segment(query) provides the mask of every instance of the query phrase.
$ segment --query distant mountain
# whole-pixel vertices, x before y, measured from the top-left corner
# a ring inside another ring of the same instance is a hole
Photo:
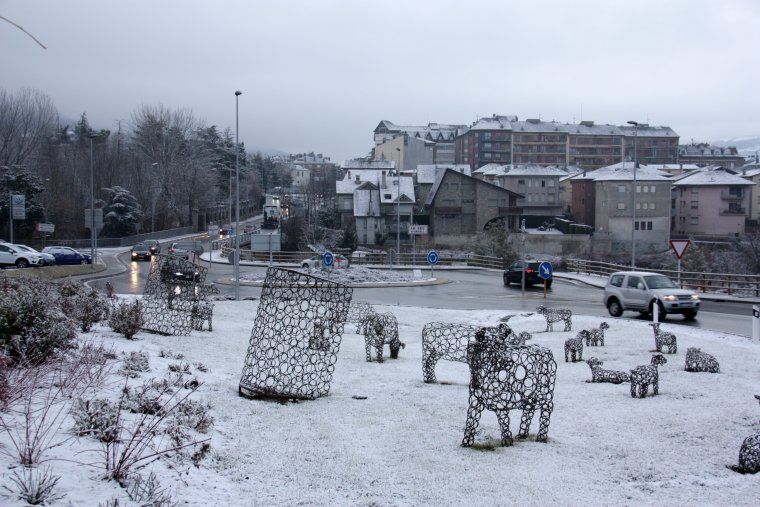
[[[746,157],[749,156],[753,156],[760,152],[760,136],[743,136],[741,137],[731,138],[712,141],[710,144],[721,147],[735,146],[740,154]]]

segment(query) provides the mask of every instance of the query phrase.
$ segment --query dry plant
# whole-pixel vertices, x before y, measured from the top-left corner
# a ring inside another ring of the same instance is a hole
[[[21,471],[15,469],[10,479],[14,486],[2,486],[13,495],[16,499],[24,501],[32,505],[38,505],[45,504],[61,499],[64,495],[56,492],[55,489],[60,477],[52,474],[49,467],[41,469],[21,467]]]

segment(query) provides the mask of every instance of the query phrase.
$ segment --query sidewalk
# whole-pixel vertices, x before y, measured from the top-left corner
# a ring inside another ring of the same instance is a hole
[[[553,276],[559,279],[573,280],[600,289],[604,289],[608,278],[598,275],[592,275],[576,273],[558,272],[554,272]],[[701,299],[710,301],[723,302],[735,302],[751,304],[760,304],[760,298],[754,297],[743,297],[711,292],[697,292]]]

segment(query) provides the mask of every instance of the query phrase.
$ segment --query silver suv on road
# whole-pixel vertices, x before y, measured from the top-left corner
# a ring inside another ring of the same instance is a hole
[[[605,287],[604,296],[604,303],[610,314],[615,317],[621,316],[623,312],[629,310],[638,311],[643,314],[652,313],[654,304],[658,305],[659,319],[665,319],[667,314],[681,314],[687,319],[695,319],[700,307],[700,298],[694,291],[679,288],[671,279],[664,275],[650,272],[628,271],[612,273]]]

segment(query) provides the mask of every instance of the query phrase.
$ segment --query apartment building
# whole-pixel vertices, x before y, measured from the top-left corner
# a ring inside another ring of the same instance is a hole
[[[453,170],[448,169],[439,175],[425,201],[425,206],[429,213],[430,233],[439,245],[463,246],[469,244],[475,235],[485,230],[487,226],[500,222],[506,223],[509,230],[515,230],[518,226],[518,219],[523,210],[516,204],[521,195],[498,186]]]
[[[402,133],[375,146],[374,151],[374,156],[375,160],[391,160],[396,162],[396,166],[402,171],[414,170],[419,165],[427,165],[435,163],[435,142],[427,139],[415,137],[405,133]]]
[[[754,184],[749,189],[748,218],[756,222],[760,221],[760,163],[751,163],[739,168],[737,174],[741,175],[743,178]]]
[[[398,160],[396,149],[419,150],[421,145],[431,148],[432,160],[416,162],[420,164],[451,164],[455,162],[455,141],[458,130],[465,129],[466,125],[455,125],[435,123],[429,123],[425,126],[401,126],[383,119],[374,130],[375,153],[374,158],[378,161],[383,155],[388,160]],[[405,144],[385,144],[390,140],[403,136],[407,138],[406,143],[409,148],[405,148]],[[399,166],[405,169],[411,169],[418,165],[411,161],[403,165],[404,158],[402,154]],[[423,143],[412,143],[412,138]]]
[[[634,164],[629,161],[591,171],[571,179],[572,191],[572,212],[576,221],[595,227],[595,235],[610,238],[614,249],[630,250],[632,230],[636,231],[637,249],[660,251],[666,249],[670,231],[671,181],[666,175],[657,170],[641,164],[636,170],[636,180],[634,184]]]
[[[752,182],[720,167],[711,167],[687,173],[674,179],[673,183],[674,214],[673,233],[679,235],[730,236],[744,235],[746,219],[750,216],[749,210]]]
[[[415,171],[408,171],[402,174],[410,175],[414,177],[415,185],[415,193],[417,197],[417,202],[419,206],[423,206],[426,198],[429,192],[439,175],[446,170],[451,170],[471,176],[471,170],[468,164],[432,164],[430,165],[418,165]]]
[[[554,166],[526,165],[510,165],[488,164],[472,172],[473,176],[484,181],[494,184],[522,195],[517,201],[516,206],[523,208],[524,215],[535,215],[554,216],[562,213],[562,206],[559,196],[560,178],[568,176],[568,172],[562,168]]]
[[[723,147],[713,146],[707,143],[691,143],[691,144],[678,146],[678,159],[680,163],[695,164],[701,167],[717,165],[730,169],[739,168],[745,164],[745,158],[739,154],[736,147]]]
[[[493,115],[476,121],[469,129],[461,131],[456,140],[456,162],[469,164],[473,170],[490,163],[503,164],[527,164],[567,166],[572,165],[587,169],[593,169],[608,166],[634,157],[634,144],[641,163],[676,163],[677,157],[678,135],[668,127],[625,127],[597,124],[591,121],[572,123],[549,122],[536,119],[519,120],[516,116]]]

